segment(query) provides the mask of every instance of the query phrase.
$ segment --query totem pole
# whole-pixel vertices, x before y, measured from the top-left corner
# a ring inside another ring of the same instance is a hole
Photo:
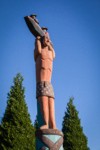
[[[47,31],[48,29],[45,27],[40,28],[39,23],[36,17],[36,15],[25,16],[24,18],[28,27],[30,31],[35,37],[36,38],[35,41],[34,58],[36,70],[36,90],[37,108],[37,116],[39,129],[36,132],[36,150],[63,150],[63,133],[56,128],[55,118],[54,101],[55,97],[54,96],[54,91],[51,82],[52,73],[53,61],[55,57],[55,53],[52,42],[51,42],[49,34]]]

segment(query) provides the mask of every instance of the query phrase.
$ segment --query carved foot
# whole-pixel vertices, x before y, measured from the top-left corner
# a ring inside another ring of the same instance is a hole
[[[48,129],[57,129],[56,126],[53,126]]]
[[[48,125],[44,125],[39,128],[41,129],[48,129]]]

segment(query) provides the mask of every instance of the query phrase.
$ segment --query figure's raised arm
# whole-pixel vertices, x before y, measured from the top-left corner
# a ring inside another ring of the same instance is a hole
[[[55,58],[55,52],[53,47],[51,43],[50,43],[48,47],[50,51],[51,50],[52,51],[53,59]]]
[[[41,54],[41,37],[39,36],[38,35],[35,41],[35,44],[34,57],[35,62],[39,54]]]
[[[38,53],[40,54],[41,52],[41,37],[39,36],[37,36],[36,41],[36,48]]]

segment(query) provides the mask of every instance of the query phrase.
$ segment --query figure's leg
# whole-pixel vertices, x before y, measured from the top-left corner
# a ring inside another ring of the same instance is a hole
[[[49,98],[49,102],[48,100],[49,106],[49,124],[50,128],[55,129],[56,129],[55,116],[54,102],[54,99],[53,98]]]
[[[44,125],[39,128],[41,129],[48,129],[48,125],[49,115],[48,102],[48,97],[46,96],[42,96],[38,98],[40,105],[40,107],[42,115],[44,121]]]

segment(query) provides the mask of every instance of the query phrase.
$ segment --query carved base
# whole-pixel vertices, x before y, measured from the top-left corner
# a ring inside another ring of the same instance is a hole
[[[36,135],[37,139],[36,140],[36,150],[63,150],[63,133],[60,131],[56,129],[44,129],[40,130],[37,130]]]

